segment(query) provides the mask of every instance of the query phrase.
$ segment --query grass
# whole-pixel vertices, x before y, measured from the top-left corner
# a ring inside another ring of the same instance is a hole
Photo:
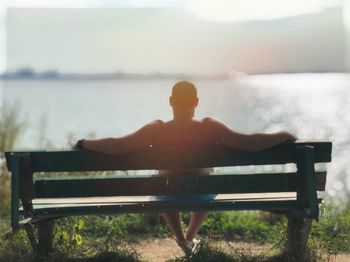
[[[320,212],[321,212],[319,222],[313,224],[310,240],[310,246],[316,249],[324,249],[326,253],[331,254],[347,253],[350,252],[350,207],[350,203],[341,211],[337,210],[334,206],[330,204],[322,205]]]
[[[0,262],[20,261],[141,261],[139,255],[124,242],[131,242],[136,239],[154,237],[158,238],[170,235],[169,230],[157,214],[146,215],[138,214],[125,214],[116,216],[91,216],[66,218],[57,220],[54,239],[55,251],[48,257],[43,257],[33,254],[27,237],[24,231],[20,231],[10,239],[0,238]],[[269,243],[275,247],[273,254],[257,254],[250,252],[235,250],[225,250],[211,246],[204,242],[203,247],[198,254],[189,258],[179,257],[171,261],[272,261],[287,261],[291,259],[278,252],[285,237],[286,219],[282,216],[264,212],[246,212],[211,212],[208,219],[203,225],[199,234],[212,238],[259,243]],[[348,207],[341,211],[330,204],[322,205],[319,223],[314,223],[309,242],[309,254],[308,261],[318,261],[330,255],[345,252],[350,252],[350,201]],[[0,151],[11,150],[22,132],[25,124],[21,118],[16,105],[6,105],[1,108],[0,121]],[[0,237],[9,230],[10,213],[10,177],[4,164],[4,157],[1,153],[0,158]],[[189,220],[189,213],[184,213],[185,225]]]
[[[283,236],[282,232],[284,232],[287,222],[285,217],[265,212],[260,212],[242,211],[240,212],[213,212],[211,213],[201,229],[201,232],[206,235],[211,235],[215,237],[242,241],[260,243],[271,243],[275,244]]]
[[[145,215],[134,214],[132,215],[71,217],[57,220],[55,232],[55,251],[48,260],[33,255],[25,233],[22,229],[10,240],[0,239],[0,262],[4,261],[141,261],[137,253],[124,243],[128,242],[132,246],[133,240],[143,238],[159,238],[170,235],[169,230],[161,223],[154,227]],[[288,257],[281,255],[280,251],[282,246],[281,241],[284,237],[286,222],[283,217],[261,212],[212,212],[202,228],[200,234],[207,237],[234,241],[238,240],[247,242],[272,244],[272,254],[256,254],[251,252],[235,250],[225,250],[205,244],[199,254],[190,258],[180,257],[170,261],[291,261]],[[309,261],[320,261],[330,255],[346,252],[350,252],[349,242],[350,238],[350,212],[348,208],[343,211],[337,211],[330,205],[323,205],[321,209],[321,216],[318,223],[314,222],[309,242]],[[9,216],[0,218],[0,234],[3,235],[9,228]],[[270,231],[266,230],[269,226],[276,229]],[[236,222],[236,226],[231,225]]]

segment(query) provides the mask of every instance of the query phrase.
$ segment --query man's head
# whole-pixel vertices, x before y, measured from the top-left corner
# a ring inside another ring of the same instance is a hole
[[[185,111],[194,110],[194,109],[198,104],[197,90],[195,86],[191,83],[186,81],[180,81],[175,84],[172,89],[172,94],[169,100],[171,106],[172,106],[174,110]]]

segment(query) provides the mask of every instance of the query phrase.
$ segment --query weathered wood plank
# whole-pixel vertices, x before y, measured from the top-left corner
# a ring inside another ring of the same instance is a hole
[[[53,251],[54,222],[54,219],[49,219],[38,222],[37,226],[38,240],[38,246],[41,253],[42,254],[46,255]]]
[[[95,197],[73,198],[41,198],[33,199],[33,203],[34,207],[36,206],[51,205],[64,205],[85,204],[98,205],[102,204],[121,203],[139,203],[144,202],[157,201],[154,196],[115,196],[111,197]],[[296,199],[296,192],[285,192],[283,193],[262,193],[240,194],[218,194],[215,198],[215,200],[270,200],[277,200]]]
[[[157,169],[192,168],[208,167],[256,165],[296,163],[296,145],[312,145],[315,149],[315,162],[330,162],[332,143],[325,141],[314,142],[310,141],[298,141],[296,142],[287,142],[269,149],[254,153],[250,152],[245,152],[229,149],[218,145],[184,146],[151,147],[139,151],[117,156],[106,155],[88,151],[33,151],[29,152],[33,172],[58,172],[91,171],[126,170]],[[6,152],[6,157],[9,171],[11,169],[10,163],[12,158],[13,152]]]
[[[14,154],[13,159],[11,163],[12,168],[11,177],[11,227],[15,230],[17,230],[19,225],[19,215],[18,211],[19,207],[19,197],[20,199],[19,185],[20,169],[21,159],[20,155],[15,155]]]
[[[191,194],[203,194],[254,193],[277,192],[295,192],[297,187],[297,177],[296,173],[263,173],[265,174],[223,175],[169,176],[156,176],[143,178],[139,176],[135,178],[131,176],[127,177],[106,179],[69,179],[39,180],[35,181],[35,198],[53,198],[76,197],[111,196],[131,196],[154,195]],[[316,173],[318,187],[317,190],[324,191],[326,172]]]
[[[317,201],[317,197],[316,186],[317,185],[315,172],[314,167],[314,148],[310,146],[299,146],[297,149],[297,165],[298,183],[297,187],[298,205],[301,208],[305,208],[309,211],[309,215],[311,218],[318,219],[319,213],[319,209]]]
[[[160,204],[170,204],[167,202],[161,202],[152,196],[139,196],[137,197],[105,197],[83,198],[48,199],[35,199],[33,202],[33,208],[40,213],[40,210],[46,210],[47,212],[45,216],[52,216],[50,211],[62,208],[81,207],[96,207],[97,209],[103,206],[113,206],[118,208],[127,205],[125,206],[135,205],[141,208],[134,212],[143,213],[145,204],[153,203],[157,205]],[[201,203],[197,202],[191,204],[191,206],[197,206],[198,204],[205,204],[210,205],[212,211],[216,203],[224,202],[229,203],[240,203],[241,207],[243,202],[268,203],[271,207],[271,202],[286,201],[296,201],[296,192],[292,193],[273,193],[251,194],[228,194],[218,195],[215,199],[209,202],[205,201]],[[321,203],[322,198],[318,198],[318,203]],[[24,210],[20,210],[21,215]],[[146,212],[152,212],[151,209]],[[38,216],[42,219],[46,218]]]
[[[137,213],[159,212],[180,211],[213,211],[236,210],[262,210],[271,211],[275,210],[282,211],[286,211],[293,210],[297,208],[296,200],[279,200],[239,201],[226,200],[222,201],[198,202],[159,202],[135,203],[131,203],[127,204],[123,203],[96,205],[83,205],[63,206],[57,207],[53,206],[50,208],[48,207],[34,208],[34,216],[65,216],[78,215],[101,214]]]
[[[307,244],[311,228],[312,222],[312,218],[306,218],[298,212],[292,211],[287,216],[288,220],[287,237],[285,244],[285,250],[288,255],[291,261],[307,261]]]
[[[31,170],[29,155],[30,154],[26,153],[20,155],[21,159],[20,172],[19,183],[20,193],[20,197],[22,204],[23,207],[25,211],[25,216],[30,216],[31,214],[32,208],[32,204],[31,202],[34,197],[35,193],[34,192],[34,187],[33,174]]]
[[[23,225],[26,232],[31,245],[33,250],[38,253],[39,252],[39,248],[38,244],[33,227],[33,225],[29,223],[27,223]]]

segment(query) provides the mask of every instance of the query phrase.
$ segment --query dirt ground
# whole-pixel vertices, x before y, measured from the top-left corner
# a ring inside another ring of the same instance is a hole
[[[350,260],[350,254],[339,254],[337,255],[332,255],[330,258],[329,262],[349,262]]]
[[[143,240],[136,243],[132,245],[133,247],[141,257],[141,258],[150,262],[162,262],[179,257],[184,255],[181,249],[177,245],[174,239],[170,238],[165,238],[161,239],[153,239]],[[262,245],[250,244],[243,242],[213,241],[211,244],[222,249],[231,249],[233,248],[237,250],[253,252],[260,252],[270,248],[266,245],[264,246]]]
[[[160,239],[156,238],[146,240],[142,240],[132,244],[131,245],[144,260],[151,262],[162,262],[179,257],[184,255],[181,250],[177,245],[174,239],[170,238],[164,238]],[[267,252],[272,248],[267,245],[260,245],[242,242],[213,241],[212,244],[223,249],[233,249],[242,251],[252,252],[254,253]],[[350,254],[339,254],[331,256],[327,260],[330,262],[350,262]]]

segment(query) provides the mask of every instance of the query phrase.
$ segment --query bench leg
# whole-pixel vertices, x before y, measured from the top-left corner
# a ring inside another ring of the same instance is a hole
[[[28,223],[24,225],[23,226],[26,232],[31,245],[34,252],[39,253],[39,247],[35,234],[32,224]]]
[[[300,214],[292,213],[287,215],[288,220],[287,239],[285,247],[287,255],[294,261],[304,261],[306,258],[307,244],[311,228],[312,223],[312,219],[306,218]]]
[[[53,237],[54,223],[54,219],[48,219],[42,221],[37,224],[38,237],[38,241],[39,249],[42,254],[47,254],[53,251]]]

